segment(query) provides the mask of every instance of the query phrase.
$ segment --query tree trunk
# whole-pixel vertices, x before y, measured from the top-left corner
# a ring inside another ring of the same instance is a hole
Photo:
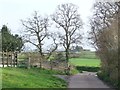
[[[70,73],[69,69],[68,71],[69,63],[68,65],[69,61],[69,51],[68,50],[70,49],[66,49],[66,65],[65,69],[66,67],[65,72],[68,76]]]
[[[41,54],[39,59],[40,63],[40,68],[42,68],[42,62],[43,58]]]
[[[42,62],[41,61],[42,61],[40,57],[40,67],[41,69],[42,67]]]
[[[52,64],[52,60],[50,58],[50,69],[53,70]]]
[[[69,57],[68,53],[69,54],[68,49],[66,49],[66,50],[66,63],[67,63],[66,67],[68,67]]]
[[[43,57],[42,48],[40,44],[39,54],[40,52],[40,60],[39,58],[40,62],[40,68],[42,68],[42,62],[44,55]]]
[[[69,57],[68,53],[69,55],[69,51],[67,50],[69,50],[68,37],[68,29],[64,31],[66,31],[66,47],[67,45],[66,50],[66,62],[67,66],[66,64],[66,70],[68,67]]]

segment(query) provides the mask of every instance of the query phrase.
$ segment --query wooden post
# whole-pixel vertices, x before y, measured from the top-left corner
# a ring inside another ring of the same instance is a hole
[[[12,68],[12,51],[10,54],[10,64]]]
[[[13,67],[15,67],[15,53],[14,51],[14,56],[13,63]]]
[[[30,60],[31,58],[29,56],[27,64],[27,68],[30,69]]]
[[[14,63],[14,52],[11,53],[12,55],[11,67],[13,67]]]
[[[4,50],[2,53],[2,64],[4,68]]]
[[[4,56],[5,58],[4,54],[5,54],[3,50],[3,60],[2,58],[3,67],[5,67],[4,63],[5,65],[4,61],[5,60]]]
[[[15,52],[15,65],[17,66],[18,61],[17,58],[17,52]]]
[[[6,52],[7,60],[7,66],[8,68],[8,63],[9,55],[8,51]]]

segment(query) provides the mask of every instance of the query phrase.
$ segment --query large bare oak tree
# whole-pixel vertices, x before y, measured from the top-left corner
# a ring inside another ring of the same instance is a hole
[[[43,43],[42,43],[44,39],[48,36],[48,30],[47,29],[49,25],[48,21],[50,20],[46,17],[47,18],[42,18],[41,15],[40,17],[36,11],[35,12],[32,18],[28,18],[27,20],[21,20],[22,22],[22,24],[25,28],[26,35],[24,35],[28,38],[25,38],[26,41],[32,44],[38,48],[41,55],[43,55],[42,48]],[[37,42],[34,41],[37,40]]]
[[[60,41],[63,46],[65,50],[66,56],[67,67],[68,67],[69,55],[69,50],[71,46],[71,45],[76,43],[76,44],[80,43],[81,39],[82,35],[81,37],[80,31],[80,27],[81,28],[83,24],[81,20],[80,15],[78,13],[78,7],[75,5],[71,3],[67,3],[69,4],[64,4],[58,5],[58,6],[55,13],[52,15],[52,20],[57,24],[57,28],[61,29],[60,30],[59,35]]]
[[[52,51],[53,52],[57,49],[58,45],[56,42],[56,37],[55,39],[54,34],[51,35],[48,29],[49,25],[50,26],[48,17],[46,17],[44,18],[37,14],[39,13],[35,11],[32,17],[27,19],[28,20],[21,20],[23,27],[24,25],[25,30],[25,34],[24,36],[25,42],[28,42],[32,44],[38,48],[40,55],[42,60],[39,60],[42,61],[43,59],[47,59],[52,55]],[[49,54],[47,58],[45,58],[43,50],[43,46],[45,43],[43,42],[47,39],[45,38],[51,38],[53,42],[54,47],[53,45],[53,47],[49,49]],[[40,63],[40,68],[41,66],[41,62]]]

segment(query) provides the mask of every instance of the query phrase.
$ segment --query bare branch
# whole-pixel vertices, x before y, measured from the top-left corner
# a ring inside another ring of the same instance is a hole
[[[52,44],[52,48],[51,48],[47,50],[49,53],[46,59],[49,59],[52,54],[55,50],[57,50],[59,43],[56,43],[57,39],[57,34],[53,33],[51,33],[50,36],[52,39],[54,43]]]

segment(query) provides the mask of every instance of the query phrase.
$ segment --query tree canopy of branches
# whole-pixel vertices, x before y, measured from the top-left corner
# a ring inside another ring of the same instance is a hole
[[[43,18],[39,15],[38,14],[35,10],[33,17],[31,18],[26,19],[28,20],[21,20],[22,22],[22,24],[25,28],[25,33],[26,31],[25,37],[25,41],[30,43],[37,47],[39,50],[40,55],[43,56],[42,46],[43,44],[43,40],[45,40],[45,39],[48,35],[48,29],[47,29],[49,25],[48,21],[50,20],[46,17],[44,18]],[[36,41],[38,42],[35,42]]]
[[[45,59],[44,53],[43,50],[43,45],[45,44],[44,42],[47,38],[51,38],[53,41],[53,48],[52,46],[49,50],[48,48],[49,55],[45,58],[47,59],[51,56],[52,52],[54,52],[57,48],[58,44],[56,42],[55,33],[53,33],[49,32],[48,27],[50,27],[49,21],[48,17],[43,17],[40,15],[37,14],[39,13],[35,11],[33,16],[32,17],[27,19],[28,20],[21,20],[22,22],[22,24],[25,28],[25,34],[24,36],[25,42],[28,42],[32,44],[38,48],[36,49],[38,49],[41,56],[42,61],[44,59]]]
[[[97,51],[97,55],[99,56],[101,60],[101,64],[102,68],[101,69],[103,74],[109,78],[109,80],[117,86],[118,82],[118,28],[119,30],[118,25],[118,8],[119,8],[117,4],[112,2],[111,3],[109,2],[97,2],[96,4],[95,2],[94,8],[94,12],[93,16],[90,21],[91,29],[90,34],[90,38],[92,41],[92,43],[95,47]]]
[[[60,42],[63,46],[65,50],[66,54],[66,58],[67,66],[68,68],[69,53],[70,48],[72,44],[79,44],[81,40],[82,37],[80,33],[80,28],[81,28],[83,24],[81,20],[80,15],[78,13],[78,7],[76,5],[69,3],[68,4],[64,4],[58,5],[58,6],[55,12],[52,16],[52,20],[57,24],[57,28],[61,30],[60,31],[58,34],[59,34]]]
[[[21,37],[18,36],[20,35],[15,34],[17,35],[12,35],[10,32],[10,31],[7,26],[3,25],[2,29],[1,29],[2,43],[2,51],[6,52],[7,50],[7,52],[12,51],[12,52],[17,51],[21,51],[22,48],[24,44],[23,45],[23,41]]]

